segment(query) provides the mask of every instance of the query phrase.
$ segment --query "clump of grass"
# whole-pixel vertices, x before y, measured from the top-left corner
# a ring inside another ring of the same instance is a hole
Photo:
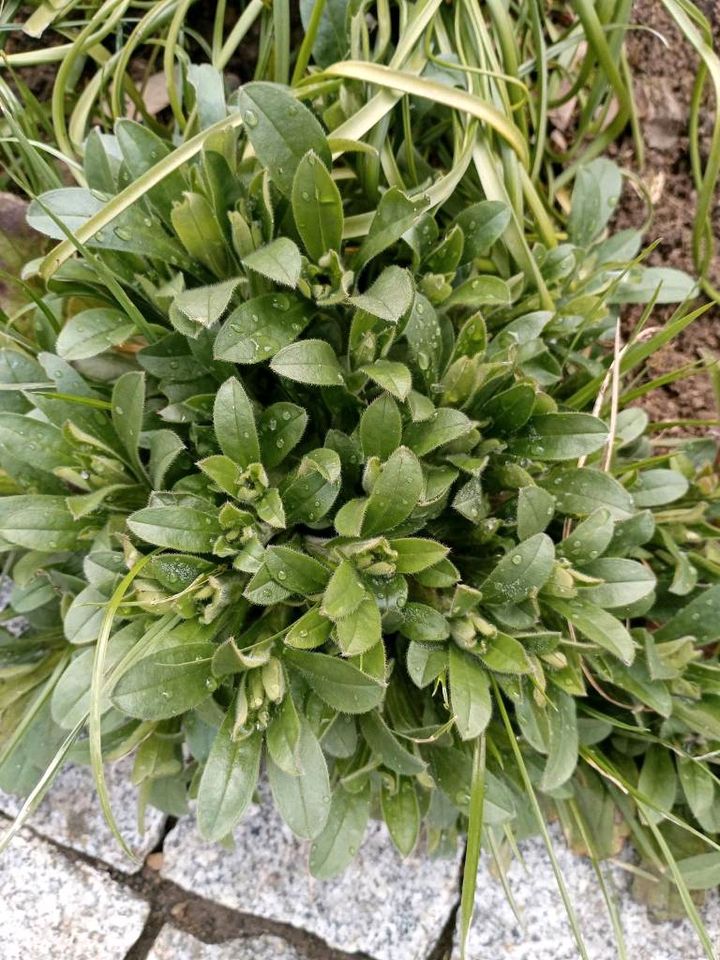
[[[132,753],[141,800],[178,816],[194,804],[201,833],[217,841],[231,833],[249,804],[264,766],[278,810],[296,834],[311,841],[310,870],[331,877],[351,861],[371,816],[382,816],[400,853],[409,854],[423,836],[428,850],[442,853],[469,835],[461,926],[468,933],[478,853],[538,829],[554,814],[596,864],[614,854],[619,834],[631,834],[646,869],[670,880],[713,955],[689,893],[717,883],[715,742],[720,739],[716,441],[667,440],[632,403],[653,385],[640,379],[648,356],[702,313],[693,279],[673,269],[646,268],[638,231],[608,232],[623,176],[600,152],[618,131],[603,119],[613,103],[624,127],[633,115],[628,77],[615,67],[623,33],[608,25],[628,6],[576,4],[578,19],[562,30],[529,3],[512,20],[504,4],[490,3],[487,23],[473,5],[379,5],[374,33],[362,11],[345,15],[346,35],[328,31],[331,2],[306,10],[306,39],[292,52],[288,7],[249,4],[225,41],[219,12],[203,65],[189,63],[181,30],[188,3],[151,6],[112,53],[99,34],[128,4],[104,4],[75,28],[50,112],[56,142],[43,152],[19,107],[27,91],[4,85],[10,173],[33,197],[27,220],[55,243],[25,268],[23,305],[3,317],[0,359],[0,541],[14,586],[10,611],[29,620],[25,634],[0,639],[0,786],[29,796],[9,841],[69,756],[90,760],[105,813],[121,844],[104,784],[103,764]],[[134,50],[156,41],[162,49],[170,102],[166,121],[120,119]],[[566,157],[554,156],[546,143],[547,111],[561,100],[559,81],[578,97],[579,127]],[[260,23],[257,78],[227,97],[221,72],[254,20]],[[69,62],[88,53],[99,65],[67,113]],[[646,308],[626,344],[621,339],[620,311],[629,302]],[[658,302],[680,303],[664,330],[649,328]],[[582,956],[585,948],[559,870],[558,879]]]

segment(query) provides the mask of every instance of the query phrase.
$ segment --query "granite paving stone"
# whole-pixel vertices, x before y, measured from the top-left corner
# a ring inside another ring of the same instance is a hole
[[[267,801],[260,807],[253,807],[235,833],[235,848],[232,852],[201,841],[190,818],[184,818],[165,838],[163,876],[196,894],[242,912],[286,923],[315,934],[331,946],[349,952],[360,951],[379,960],[424,960],[437,941],[457,899],[459,859],[431,859],[419,855],[403,860],[394,849],[383,824],[372,822],[354,863],[340,876],[327,882],[311,879],[307,869],[307,844],[295,838]]]
[[[9,578],[0,576],[0,611],[4,610],[9,603],[13,588],[13,583]],[[2,627],[17,636],[23,632],[28,622],[23,617],[18,616],[4,622]]]
[[[206,944],[191,935],[167,925],[163,928],[147,956],[147,960],[303,960],[303,956],[281,938],[268,935],[255,936],[227,941],[219,944]]]
[[[4,960],[47,960],[54,957],[63,960],[121,960],[140,935],[149,912],[148,905],[110,878],[107,873],[80,862],[71,862],[61,851],[27,831],[21,831],[0,858],[0,957]]]
[[[142,864],[134,864],[123,852],[107,825],[99,805],[90,767],[69,764],[60,773],[44,801],[29,819],[28,824],[34,831],[59,843],[96,858],[126,873],[138,872]],[[127,759],[106,767],[106,776],[114,814],[121,831],[133,850],[142,858],[154,848],[162,835],[166,816],[149,806],[146,811],[144,835],[137,832],[137,792],[130,780],[132,761]],[[22,805],[22,800],[0,791],[0,812],[14,818]]]
[[[514,860],[507,873],[512,892],[524,921],[524,929],[518,922],[497,879],[491,874],[487,859],[483,860],[478,881],[474,920],[469,941],[468,960],[577,960],[578,952],[568,924],[547,853],[541,839],[533,838],[520,844],[526,867]],[[611,870],[611,885],[615,891],[625,937],[628,957],[632,960],[704,960],[705,956],[690,922],[686,920],[654,922],[644,905],[630,895],[630,873],[618,867]],[[568,850],[556,825],[552,830],[554,847],[575,908],[591,960],[614,960],[617,956],[613,932],[604,901],[591,863]],[[708,900],[702,915],[716,951],[720,957],[720,899],[716,892]],[[452,960],[460,960],[457,938]]]

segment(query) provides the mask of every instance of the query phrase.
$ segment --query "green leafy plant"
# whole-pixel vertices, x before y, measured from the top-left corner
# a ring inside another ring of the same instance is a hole
[[[180,816],[192,802],[204,837],[223,840],[242,818],[264,768],[278,810],[296,834],[311,841],[310,870],[331,877],[351,861],[371,816],[382,816],[400,853],[410,854],[423,834],[430,852],[452,850],[460,833],[469,834],[462,926],[467,933],[480,844],[497,856],[504,839],[546,830],[546,818],[558,815],[571,841],[599,863],[631,834],[647,873],[657,874],[656,899],[679,896],[709,948],[690,895],[719,879],[714,763],[720,727],[716,442],[654,440],[656,427],[631,403],[654,386],[643,379],[645,359],[704,310],[687,308],[696,284],[680,271],[644,267],[639,232],[607,233],[623,179],[611,161],[586,155],[576,166],[570,199],[545,188],[546,154],[536,139],[546,120],[513,96],[510,46],[502,69],[469,4],[452,11],[474,42],[454,51],[470,88],[448,80],[448,12],[422,2],[409,13],[403,40],[363,61],[365,19],[353,12],[348,49],[336,49],[319,16],[310,16],[293,89],[263,80],[243,85],[227,104],[219,76],[225,47],[214,43],[214,68],[178,86],[172,114],[186,136],[174,149],[158,128],[126,119],[85,136],[90,99],[77,104],[68,141],[58,109],[53,121],[61,149],[83,158],[71,188],[36,153],[11,110],[14,138],[35,158],[28,223],[59,243],[25,268],[29,302],[2,323],[6,343],[0,354],[0,540],[13,586],[9,614],[27,618],[25,633],[0,635],[0,785],[29,797],[9,841],[67,758],[90,760],[107,819],[114,826],[102,765],[132,753],[141,802]],[[646,306],[625,347],[620,342],[620,308],[627,303]],[[681,302],[665,330],[647,329],[657,302]],[[287,74],[282,22],[275,20],[273,64]],[[593,66],[608,59],[602,34],[591,29]],[[613,86],[601,75],[589,99],[608,104]],[[536,150],[528,176],[528,120],[534,124]],[[491,3],[498,38],[505,6]],[[558,872],[581,955],[585,950]]]

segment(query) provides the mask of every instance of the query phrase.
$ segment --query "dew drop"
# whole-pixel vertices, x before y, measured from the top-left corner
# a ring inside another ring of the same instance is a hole
[[[251,110],[247,110],[244,115],[244,120],[247,125],[252,128],[256,127],[258,123],[258,119],[256,114]]]

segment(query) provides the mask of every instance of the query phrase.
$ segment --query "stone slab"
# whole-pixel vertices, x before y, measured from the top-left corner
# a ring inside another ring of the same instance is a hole
[[[0,577],[0,611],[4,610],[9,603],[13,587],[13,583],[8,577]],[[25,629],[27,625],[27,621],[22,617],[18,616],[4,622],[3,627],[16,636],[20,635]]]
[[[38,833],[64,845],[97,858],[124,872],[137,872],[141,867],[127,858],[108,828],[99,806],[90,768],[77,765],[67,765],[58,775],[47,797],[33,815],[28,824]],[[133,760],[127,759],[106,767],[106,775],[114,813],[119,827],[133,849],[142,858],[154,848],[162,835],[166,816],[151,807],[146,810],[144,835],[137,832],[137,805],[136,792],[129,779]],[[15,818],[22,805],[22,799],[0,790],[0,814]],[[0,578],[0,611],[7,605],[12,589],[12,582],[7,578]],[[3,624],[13,632],[21,632],[25,622],[21,617]]]
[[[355,861],[341,876],[327,882],[311,879],[307,869],[307,844],[295,838],[267,801],[259,807],[254,806],[236,831],[234,851],[201,841],[190,818],[184,818],[165,838],[163,876],[196,894],[242,912],[293,925],[318,936],[331,946],[348,952],[361,952],[380,960],[424,960],[437,941],[457,899],[459,861],[414,856],[403,861],[393,847],[383,824],[372,822]]]
[[[576,960],[579,955],[571,932],[545,847],[538,837],[520,844],[525,864],[514,861],[507,872],[510,888],[524,920],[524,929],[518,922],[497,879],[491,874],[487,860],[483,860],[478,881],[474,920],[469,941],[468,960]],[[690,921],[654,922],[644,905],[631,896],[629,872],[618,867],[611,869],[609,879],[615,892],[629,960],[706,960]],[[556,825],[551,830],[555,851],[573,902],[591,960],[615,960],[617,953],[613,931],[602,894],[591,863],[586,859],[575,855],[568,849]],[[720,957],[720,897],[713,893],[702,913],[716,952]],[[452,960],[460,960],[458,938]]]
[[[101,860],[126,873],[136,872],[142,867],[132,862],[124,853],[108,828],[98,802],[91,770],[86,766],[68,765],[61,771],[46,798],[30,818],[27,825],[36,832],[58,843]],[[141,859],[155,847],[161,837],[166,817],[154,808],[147,808],[145,820],[146,832],[141,836],[137,830],[137,792],[129,780],[133,762],[128,759],[106,767],[106,776],[114,814],[121,832]],[[0,791],[0,812],[14,818],[22,805],[22,800]]]
[[[147,960],[303,960],[302,956],[292,947],[279,937],[266,935],[235,939],[218,944],[206,944],[191,935],[166,925],[162,929],[147,956]]]
[[[149,912],[148,904],[127,891],[104,872],[79,862],[72,862],[55,847],[24,830],[10,845],[0,859],[0,957],[4,960],[46,960],[50,958],[73,960],[121,960],[140,935]]]

